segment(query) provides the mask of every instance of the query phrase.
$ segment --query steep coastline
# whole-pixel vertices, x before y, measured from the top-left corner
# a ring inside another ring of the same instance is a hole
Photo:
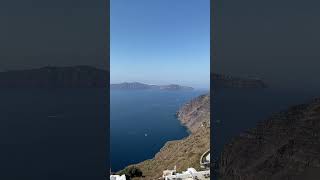
[[[153,179],[157,179],[162,176],[162,171],[168,169],[173,169],[175,165],[178,171],[186,170],[188,167],[193,167],[200,170],[199,160],[202,154],[210,148],[210,95],[203,95],[194,99],[182,107],[177,113],[182,124],[183,124],[190,130],[191,134],[188,136],[180,140],[171,141],[167,142],[155,156],[154,158],[150,159],[134,165],[131,165],[127,167],[134,166],[139,168],[143,172],[144,178],[149,180]],[[119,173],[121,174],[121,170]]]
[[[210,121],[210,96],[208,95],[202,95],[190,101],[190,102],[185,104],[177,113],[177,116],[183,125],[186,126],[191,133],[195,133],[200,127],[203,123],[209,123]]]
[[[284,179],[292,180],[299,179],[305,179],[311,173],[319,171],[320,167],[320,140],[319,136],[320,122],[320,99],[316,99],[309,103],[295,106],[294,106],[283,112],[276,114],[253,129],[246,132],[237,137],[230,143],[226,145],[220,158],[219,169],[220,179],[225,180],[240,180],[244,179],[248,180],[265,179],[281,180]],[[313,176],[320,179],[319,173]]]

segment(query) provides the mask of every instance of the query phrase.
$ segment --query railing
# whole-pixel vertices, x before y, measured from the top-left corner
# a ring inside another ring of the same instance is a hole
[[[208,150],[203,154],[202,155],[200,159],[200,165],[202,168],[206,168],[209,164],[210,166],[210,161],[208,162],[207,163],[205,159],[210,152],[210,149]]]

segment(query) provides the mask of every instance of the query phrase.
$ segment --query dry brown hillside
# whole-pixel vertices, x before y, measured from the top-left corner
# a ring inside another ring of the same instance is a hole
[[[320,99],[316,99],[308,104],[297,105],[290,108],[286,111],[276,114],[269,119],[259,124],[257,127],[246,132],[236,138],[230,143],[226,145],[220,159],[219,168],[221,179],[226,180],[243,180],[241,179],[252,180],[262,179],[271,180],[287,180],[306,179],[311,180],[316,179],[320,179],[320,173],[316,173],[320,170],[320,138],[319,134],[320,124]]]

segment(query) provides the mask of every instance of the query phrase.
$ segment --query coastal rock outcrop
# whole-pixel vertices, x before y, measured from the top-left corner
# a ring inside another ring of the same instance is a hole
[[[274,115],[269,119],[261,123],[255,128],[244,133],[225,146],[224,150],[220,157],[219,172],[222,180],[255,180],[259,179],[264,180],[285,180],[305,179],[309,176],[313,176],[313,179],[320,179],[320,173],[316,174],[315,172],[319,172],[320,168],[320,99],[316,99],[309,103],[291,107],[286,111]]]

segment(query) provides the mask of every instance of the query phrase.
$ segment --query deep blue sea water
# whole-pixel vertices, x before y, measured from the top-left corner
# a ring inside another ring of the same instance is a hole
[[[47,180],[52,179],[69,180],[71,179],[84,180],[90,179],[97,180],[103,179],[106,168],[106,143],[105,129],[102,125],[107,118],[106,110],[108,101],[106,97],[107,91],[104,89],[31,89],[12,88],[14,89],[1,89],[0,94],[0,179],[9,180],[16,180],[20,179],[31,180]]]
[[[128,165],[140,162],[154,157],[154,156],[167,141],[180,139],[188,135],[186,128],[181,125],[175,114],[182,105],[197,96],[207,93],[207,91],[172,91],[150,90],[111,90],[110,115],[111,115],[110,122],[110,151],[112,172],[120,170]]]

